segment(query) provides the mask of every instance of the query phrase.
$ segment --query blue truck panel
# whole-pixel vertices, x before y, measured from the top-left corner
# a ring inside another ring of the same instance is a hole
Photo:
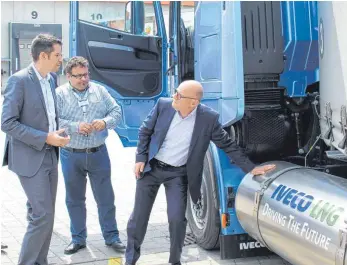
[[[231,164],[229,159],[225,152],[218,148],[212,143],[210,146],[210,150],[212,154],[215,172],[217,179],[218,192],[220,205],[219,210],[220,216],[224,213],[228,213],[229,217],[230,225],[225,228],[221,228],[221,234],[225,235],[244,234],[245,232],[238,221],[234,207],[228,207],[227,202],[228,201],[227,194],[228,194],[227,189],[231,187],[233,191],[232,196],[236,195],[237,189],[241,181],[245,174],[240,168],[236,166]]]
[[[318,9],[317,2],[301,1],[289,1],[287,2],[281,2],[282,20],[282,31],[285,44],[284,54],[286,59],[284,72],[282,73],[279,85],[285,87],[287,91],[287,95],[291,97],[301,97],[305,96],[306,87],[309,85],[319,81],[318,69],[319,65],[318,48]]]
[[[194,69],[195,73],[195,79],[199,81],[203,84],[205,93],[203,102],[220,113],[220,121],[225,126],[229,125],[241,119],[244,113],[244,88],[243,69],[242,50],[241,15],[241,9],[240,2],[235,2],[221,1],[219,2],[199,2],[196,7],[195,18],[195,65]]]

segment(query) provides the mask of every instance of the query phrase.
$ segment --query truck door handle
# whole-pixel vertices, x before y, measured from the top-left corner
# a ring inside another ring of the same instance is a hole
[[[119,33],[113,33],[111,32],[109,33],[110,39],[115,39],[122,40],[123,39],[123,35]]]

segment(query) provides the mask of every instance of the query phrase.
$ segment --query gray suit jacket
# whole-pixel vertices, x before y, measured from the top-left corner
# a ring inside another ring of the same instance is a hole
[[[205,105],[199,104],[197,110],[197,114],[191,142],[188,155],[187,167],[188,183],[191,196],[195,203],[200,196],[200,191],[202,179],[203,163],[205,155],[211,140],[220,148],[223,149],[231,160],[245,172],[251,171],[255,166],[247,157],[243,149],[233,142],[225,130],[224,130],[219,122],[219,114],[215,111]],[[146,118],[139,130],[139,141],[136,153],[136,162],[146,162],[144,173],[151,170],[149,162],[153,159],[158,152],[165,138],[175,113],[175,111],[172,106],[172,99],[167,99],[161,98]]]
[[[49,129],[48,118],[44,99],[40,83],[33,68],[30,66],[16,73],[9,78],[4,94],[3,108],[1,122],[1,130],[6,133],[6,138],[3,162],[3,166],[8,165],[8,168],[20,176],[31,177],[37,173],[44,159],[46,147],[46,140]],[[50,79],[53,96],[55,104],[57,129],[58,127],[58,115],[57,111],[55,89],[57,86],[55,74],[50,74],[54,77]],[[58,148],[55,148],[55,149],[58,156]]]

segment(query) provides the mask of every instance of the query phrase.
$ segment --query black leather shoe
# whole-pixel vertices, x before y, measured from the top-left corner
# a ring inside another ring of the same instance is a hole
[[[108,246],[112,248],[117,251],[124,251],[126,248],[126,246],[119,240],[116,241],[110,244],[105,244]]]
[[[176,262],[178,263],[172,263],[172,265],[181,265],[181,262]]]
[[[1,243],[1,250],[6,249],[9,247],[6,245]]]
[[[68,245],[69,246],[65,248],[64,253],[65,254],[69,255],[73,254],[86,247],[86,245],[72,243],[72,242]]]

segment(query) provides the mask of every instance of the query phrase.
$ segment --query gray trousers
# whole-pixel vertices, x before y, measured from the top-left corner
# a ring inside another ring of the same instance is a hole
[[[140,256],[140,249],[145,236],[152,207],[156,197],[160,185],[164,183],[167,201],[167,211],[169,224],[170,240],[170,254],[169,263],[175,263],[180,261],[186,230],[187,221],[185,217],[185,213],[187,204],[187,187],[188,185],[186,167],[174,168],[163,168],[153,165],[151,171],[144,174],[142,178],[137,180],[134,209],[127,226],[127,247],[125,256],[127,264],[135,265]]]
[[[47,259],[53,228],[54,222],[55,202],[57,190],[58,176],[58,162],[56,153],[53,147],[46,150],[45,156],[42,164],[37,174],[32,177],[19,176],[21,184],[26,194],[30,208],[30,219],[26,233],[23,239],[21,250],[18,262],[19,265],[35,265],[33,264],[45,265],[49,264]]]

